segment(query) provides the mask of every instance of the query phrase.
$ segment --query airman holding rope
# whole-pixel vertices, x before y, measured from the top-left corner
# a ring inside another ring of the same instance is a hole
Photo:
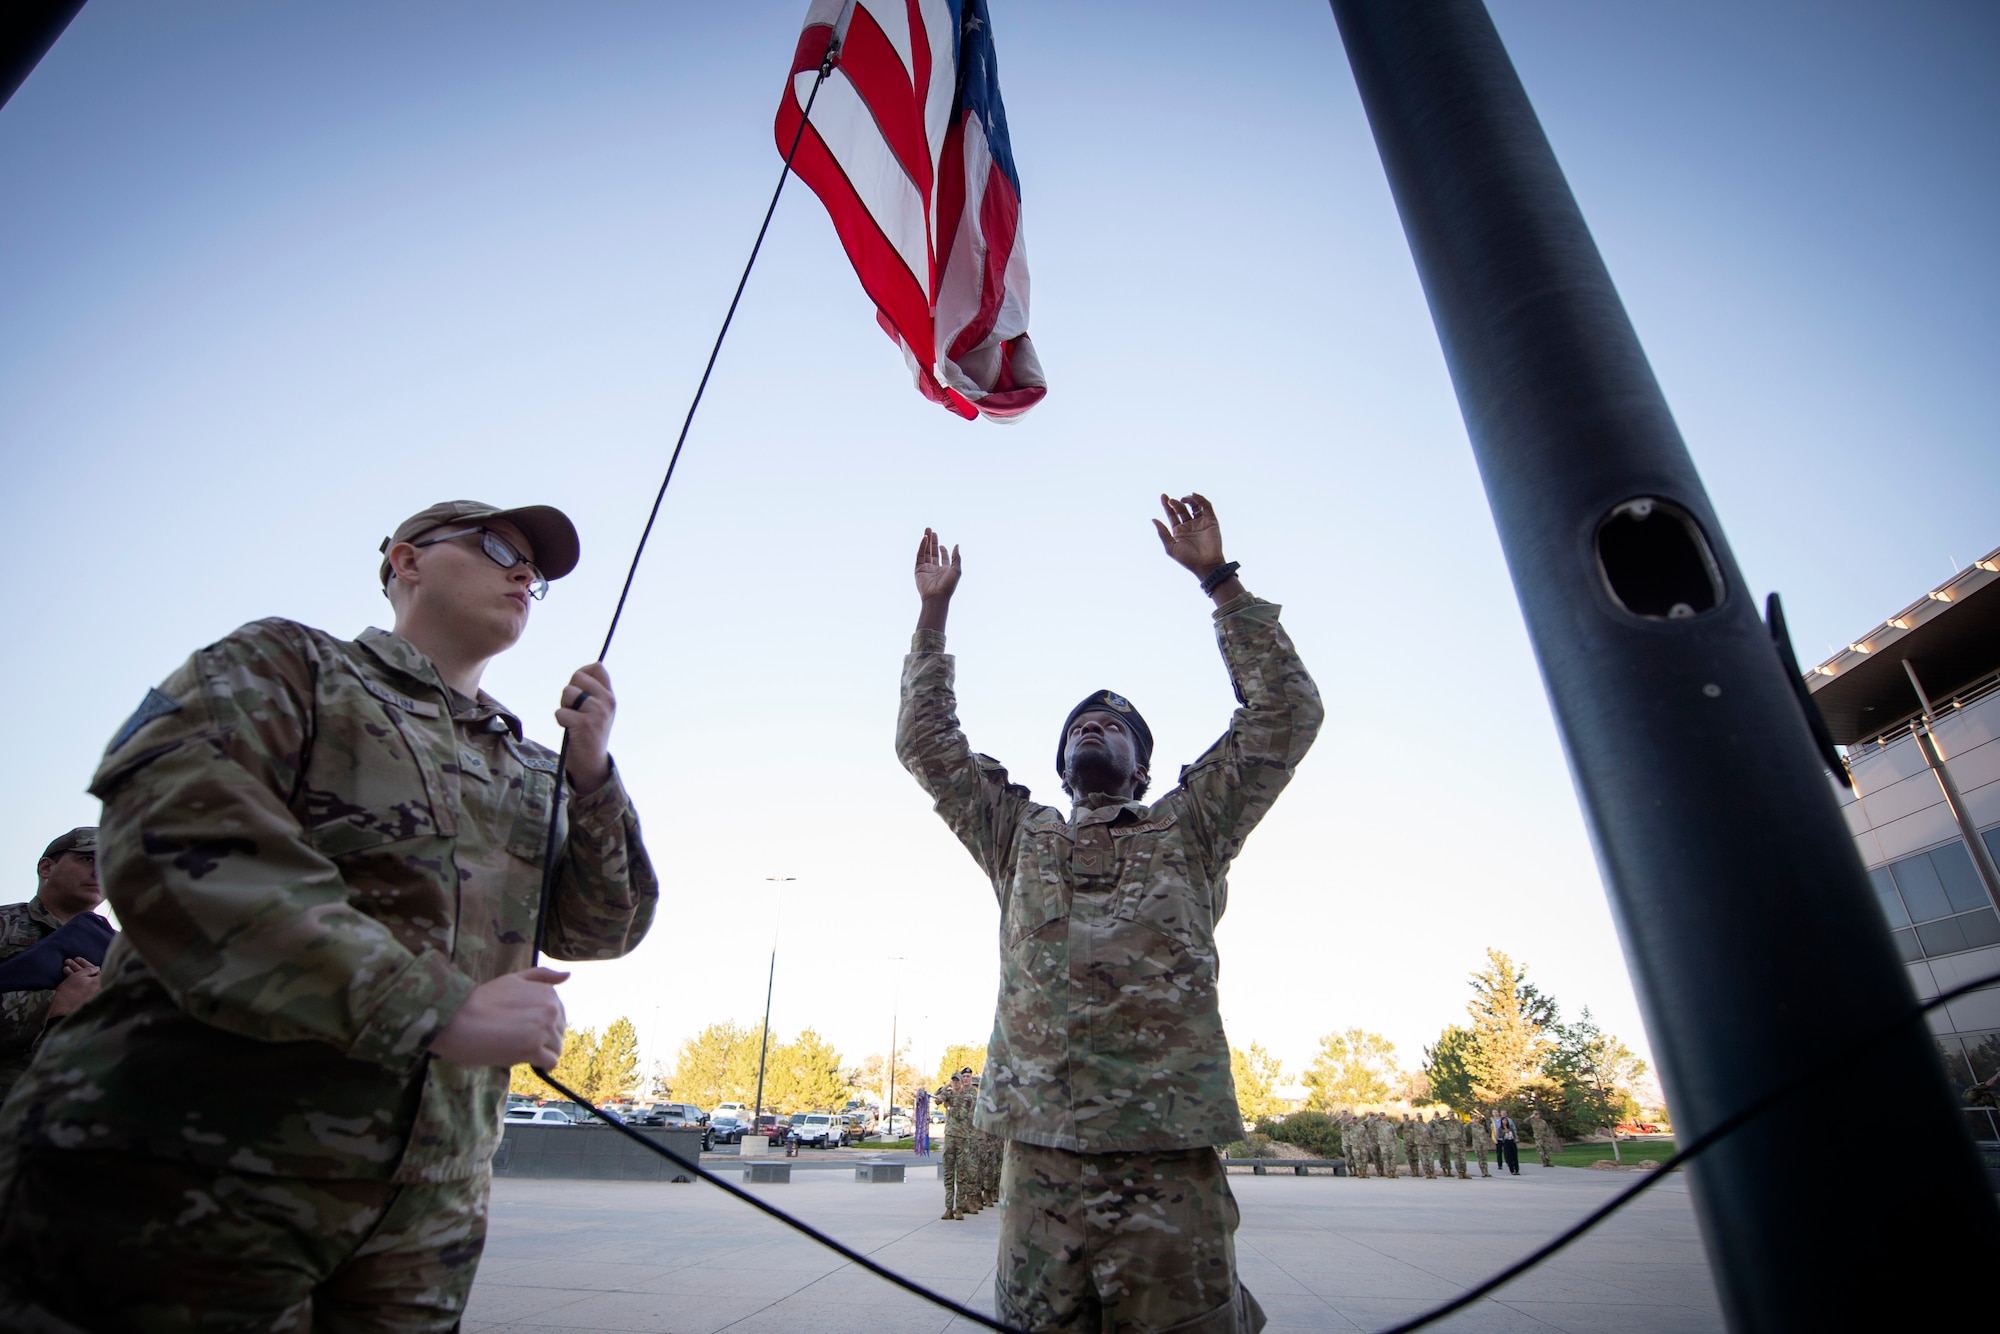
[[[647,932],[659,893],[636,817],[607,749],[616,702],[601,664],[582,667],[565,686],[556,718],[572,737],[567,786],[556,791],[556,755],[525,738],[520,719],[478,688],[487,664],[521,638],[533,601],[577,564],[576,530],[557,509],[446,502],[411,516],[384,543],[380,575],[396,631],[367,630],[351,643],[287,620],[256,621],[198,652],[147,696],[111,741],[90,789],[104,801],[98,870],[125,929],[104,962],[102,990],[49,1038],[0,1115],[0,1283],[0,1325],[10,1329],[457,1328],[485,1236],[488,1183],[511,1065],[554,1065],[563,1041],[562,972],[528,966],[539,935],[551,957],[601,960],[627,954]],[[564,800],[550,917],[540,922],[543,856],[553,805]]]

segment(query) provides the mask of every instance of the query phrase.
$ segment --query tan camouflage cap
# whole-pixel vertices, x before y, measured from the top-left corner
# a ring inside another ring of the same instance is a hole
[[[379,568],[379,580],[386,591],[391,571],[385,552],[395,543],[413,540],[423,534],[442,527],[475,524],[482,520],[503,519],[517,526],[533,548],[534,563],[546,580],[558,580],[574,570],[580,557],[580,542],[573,524],[563,512],[551,506],[537,505],[507,509],[480,502],[461,500],[436,503],[404,520],[378,548],[385,556]]]
[[[42,855],[44,859],[56,858],[67,852],[95,853],[97,845],[98,827],[77,827],[58,837],[49,844]]]

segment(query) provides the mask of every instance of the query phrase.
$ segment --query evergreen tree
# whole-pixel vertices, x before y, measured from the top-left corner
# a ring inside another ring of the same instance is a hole
[[[1472,1115],[1481,1109],[1482,1103],[1475,1090],[1477,1069],[1482,1068],[1477,1035],[1472,1029],[1454,1025],[1444,1029],[1436,1043],[1424,1049],[1424,1070],[1428,1078],[1432,1098],[1463,1114]]]
[[[1325,1112],[1389,1101],[1405,1080],[1396,1060],[1395,1045],[1380,1035],[1356,1027],[1323,1036],[1314,1062],[1304,1077],[1310,1109]]]
[[[1540,1074],[1543,1063],[1554,1046],[1551,1031],[1558,1019],[1557,1004],[1526,980],[1526,967],[1514,963],[1503,951],[1487,949],[1488,967],[1473,974],[1470,984],[1475,997],[1468,1005],[1472,1031],[1477,1039],[1469,1065],[1474,1096],[1481,1105],[1496,1105],[1517,1099]]]
[[[607,1027],[599,1044],[596,1073],[597,1079],[595,1100],[601,1102],[627,1096],[636,1091],[640,1082],[639,1043],[635,1027],[629,1018],[620,1016]]]
[[[555,1093],[541,1077],[535,1073],[531,1066],[525,1063],[513,1066],[510,1071],[509,1093],[525,1095],[538,1098],[555,1097]]]
[[[557,1080],[592,1103],[602,1102],[597,1092],[600,1077],[598,1067],[599,1038],[594,1028],[571,1029],[565,1034],[560,1059],[552,1072]]]

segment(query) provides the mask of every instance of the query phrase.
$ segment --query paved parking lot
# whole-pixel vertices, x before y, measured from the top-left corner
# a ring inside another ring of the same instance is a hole
[[[874,1278],[707,1185],[505,1180],[495,1183],[492,1233],[464,1329],[525,1334],[576,1332],[880,1334],[974,1328]],[[1279,1331],[1379,1331],[1446,1298],[1521,1255],[1634,1180],[1624,1173],[1524,1167],[1522,1177],[1463,1182],[1231,1176],[1244,1215],[1239,1240],[1240,1271]],[[1722,1328],[1683,1179],[1676,1175],[1549,1264],[1434,1329],[1470,1332],[1547,1331],[1667,1334]],[[955,1223],[941,1222],[942,1188],[927,1167],[901,1185],[857,1185],[846,1171],[798,1172],[792,1184],[755,1187],[770,1199],[884,1263],[980,1310],[990,1311],[998,1211]]]

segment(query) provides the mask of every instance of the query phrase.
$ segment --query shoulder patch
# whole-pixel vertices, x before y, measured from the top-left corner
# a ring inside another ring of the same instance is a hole
[[[180,703],[156,688],[150,688],[139,707],[125,722],[111,741],[109,749],[115,751],[123,746],[144,727],[151,722],[181,710]]]

